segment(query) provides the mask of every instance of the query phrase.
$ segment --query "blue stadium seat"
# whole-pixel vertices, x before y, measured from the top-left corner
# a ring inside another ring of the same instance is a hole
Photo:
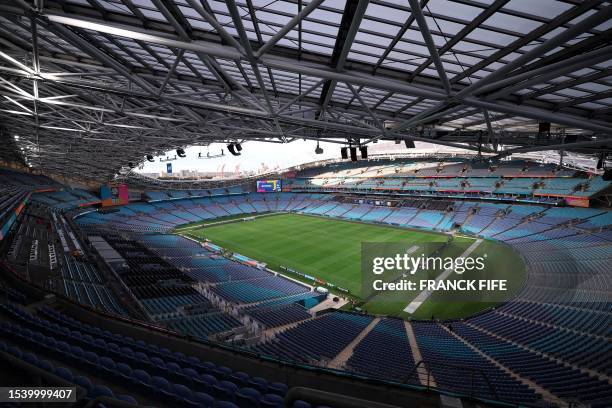
[[[55,374],[60,377],[66,380],[67,381],[71,382],[75,379],[72,373],[68,368],[62,367],[57,367],[55,370]]]
[[[236,392],[235,397],[237,405],[241,408],[256,408],[259,406],[259,402],[261,398],[260,392],[253,388],[245,387],[240,389]]]
[[[265,408],[279,408],[284,407],[284,401],[282,397],[278,395],[274,394],[265,394],[261,400],[260,401],[260,407]]]
[[[138,402],[133,396],[129,395],[121,394],[122,395],[118,395],[115,397],[119,400],[137,405],[138,403]]]
[[[236,372],[235,372],[231,375],[230,380],[240,387],[246,386],[247,383],[249,379],[250,378],[248,374],[243,372],[238,371]]]
[[[133,371],[130,366],[125,363],[119,362],[121,363],[117,363],[115,369],[115,373],[120,376],[123,380],[130,381],[133,377]]]
[[[102,397],[107,397],[114,398],[114,394],[111,389],[104,385],[98,384],[91,389],[89,395],[91,398]]]
[[[93,386],[91,382],[87,377],[79,375],[78,375],[73,378],[74,383],[82,387],[89,393],[93,388]]]
[[[268,384],[267,380],[261,377],[252,377],[248,382],[249,387],[250,387],[254,388],[260,392],[265,394],[267,392],[268,388]]]
[[[155,389],[156,395],[164,401],[169,402],[173,401],[174,397],[174,391],[173,387],[167,379],[159,376],[154,376],[150,378],[152,384]]]
[[[39,360],[37,366],[38,364],[38,367],[44,370],[49,372],[53,372],[54,368],[53,369],[53,364],[47,360]]]
[[[22,358],[24,361],[30,364],[34,365],[38,365],[38,359],[35,354],[28,352],[24,353],[23,352]],[[1,346],[0,348],[1,350]]]
[[[216,401],[214,405],[214,408],[241,408],[234,404],[235,403],[228,401],[223,400],[219,401]]]
[[[276,394],[284,397],[287,393],[288,389],[287,385],[282,383],[277,382],[271,383],[268,388],[268,392],[274,394]]]
[[[193,392],[192,400],[198,404],[203,408],[212,408],[214,405],[214,398],[208,394],[201,392],[195,392],[194,394]]]
[[[233,383],[229,381],[224,380],[213,386],[213,392],[216,398],[229,401],[235,401],[235,395],[239,388]]]

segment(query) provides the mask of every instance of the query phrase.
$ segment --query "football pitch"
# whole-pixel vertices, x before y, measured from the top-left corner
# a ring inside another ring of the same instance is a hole
[[[281,266],[315,277],[339,287],[348,289],[361,308],[371,313],[407,318],[428,319],[432,317],[444,319],[464,317],[491,306],[499,302],[450,302],[446,299],[442,300],[433,292],[414,313],[408,313],[404,310],[417,294],[409,292],[387,292],[364,296],[362,288],[361,256],[363,242],[400,243],[410,247],[441,247],[439,256],[457,258],[470,248],[472,257],[487,255],[486,270],[466,272],[462,277],[468,279],[508,279],[514,290],[522,285],[525,272],[522,260],[509,246],[491,241],[478,241],[473,237],[455,236],[450,246],[445,246],[449,239],[445,234],[397,227],[341,220],[324,217],[293,214],[275,214],[255,218],[250,221],[238,221],[212,225],[208,222],[176,228],[175,233],[186,235],[199,240],[207,239],[227,250],[238,253],[265,263],[272,269],[312,284],[312,282],[283,270]],[[394,281],[401,276],[386,276],[385,281]],[[456,275],[447,278],[456,280]]]

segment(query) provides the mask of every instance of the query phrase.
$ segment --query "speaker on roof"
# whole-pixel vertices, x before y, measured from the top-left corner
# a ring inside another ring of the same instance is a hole
[[[175,150],[177,151],[176,152],[178,156],[182,158],[186,157],[186,154],[184,150],[185,149],[179,148]]]
[[[321,154],[323,153],[323,149],[319,146],[319,142],[317,140],[317,145],[315,149],[315,154]]]
[[[356,160],[357,162],[357,148],[355,147],[350,147],[350,153],[351,161],[355,162]]]
[[[238,152],[242,151],[242,147],[240,143],[236,143],[235,145],[236,149]]]
[[[241,153],[236,151],[236,148],[234,144],[228,144],[227,147],[228,151],[234,156],[240,156],[241,154]]]
[[[551,125],[551,123],[549,122],[541,122],[538,124],[539,128],[538,132],[541,133],[550,133]]]
[[[363,159],[367,159],[368,157],[368,147],[366,146],[360,146],[360,150],[361,158]]]
[[[348,159],[348,148],[346,147],[342,147],[341,150],[341,155],[342,159]]]
[[[415,148],[415,146],[414,141],[406,139],[404,140],[406,147],[407,148]]]
[[[146,154],[146,158],[149,162],[153,162],[155,161],[153,155],[148,154],[147,156]]]
[[[605,156],[604,153],[601,153],[597,162],[596,168],[598,169],[602,169],[603,168],[603,164]]]

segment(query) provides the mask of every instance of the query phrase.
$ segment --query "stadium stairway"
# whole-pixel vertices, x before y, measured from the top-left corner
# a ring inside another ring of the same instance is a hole
[[[491,357],[469,342],[455,332],[444,325],[440,325],[444,330],[467,346],[469,348],[493,364],[498,368],[542,396],[545,401],[560,407],[568,407],[567,403],[547,390],[541,387],[534,382],[519,375],[498,361]]]
[[[340,309],[350,301],[345,298],[340,298],[337,302],[334,300],[334,296],[328,296],[328,298],[310,309],[310,313],[316,313],[322,310],[328,309],[329,308]]]
[[[367,327],[360,333],[341,351],[327,364],[327,368],[337,369],[341,369],[348,360],[352,355],[355,348],[361,341],[362,339],[366,337],[371,330],[380,322],[381,318],[377,317],[371,321]]]
[[[490,226],[504,216],[498,213],[493,217],[491,218],[490,222],[487,222],[485,226],[482,228],[475,234],[478,235],[479,235],[484,231],[490,227]]]
[[[465,226],[469,225],[472,219],[475,215],[477,213],[470,211],[468,211],[468,215],[467,216],[461,224],[463,228],[463,226]]]
[[[300,323],[312,320],[314,320],[314,318],[310,318],[312,319],[307,319],[300,321],[294,322],[281,326],[270,328],[266,330],[262,333],[261,338],[262,341],[266,341],[267,339],[271,338],[276,334],[289,330],[299,325]]]
[[[408,321],[404,321],[404,326],[411,350],[412,355],[415,362],[424,361],[414,333],[411,323]],[[418,378],[420,383],[424,386],[438,387],[436,383],[435,378],[432,373],[430,373],[426,365],[427,364],[422,363],[418,370]]]
[[[434,225],[432,229],[435,230],[439,230],[441,225],[443,225],[448,221],[447,217],[448,217],[453,213],[450,211],[446,211],[436,224]]]

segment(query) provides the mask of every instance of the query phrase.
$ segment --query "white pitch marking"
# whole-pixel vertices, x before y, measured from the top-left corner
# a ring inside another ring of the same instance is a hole
[[[415,297],[408,305],[404,310],[406,312],[412,314],[431,296],[431,291],[427,290],[424,290]],[[471,254],[480,244],[482,241],[482,239],[478,239],[468,247],[460,257],[460,258],[464,258]],[[436,279],[436,281],[446,280],[454,270],[450,268],[442,272]]]

